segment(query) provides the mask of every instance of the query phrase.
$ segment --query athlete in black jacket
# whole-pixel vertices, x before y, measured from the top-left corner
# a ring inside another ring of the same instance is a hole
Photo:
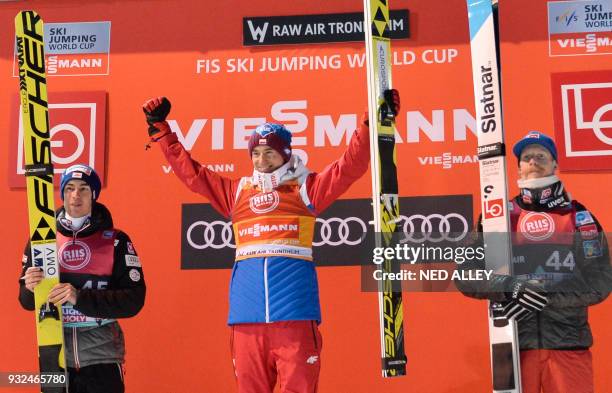
[[[60,282],[50,292],[49,298],[56,306],[63,305],[65,351],[69,377],[69,393],[112,393],[124,391],[123,372],[125,349],[123,333],[116,319],[132,317],[138,313],[144,304],[146,288],[140,260],[128,235],[114,227],[110,211],[97,201],[100,191],[100,180],[93,169],[84,165],[74,165],[66,170],[62,176],[60,188],[64,206],[57,211],[57,247],[60,266]],[[34,310],[33,288],[41,281],[43,273],[38,267],[32,267],[30,248],[28,243],[23,258],[23,269],[20,281],[19,301],[26,310]]]

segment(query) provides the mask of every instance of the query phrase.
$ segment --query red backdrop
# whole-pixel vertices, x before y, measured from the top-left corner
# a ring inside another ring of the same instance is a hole
[[[0,371],[36,370],[36,348],[33,315],[21,309],[16,299],[22,249],[27,235],[26,197],[23,189],[9,189],[9,157],[14,157],[14,99],[19,83],[13,76],[13,18],[20,9],[36,9],[47,23],[111,21],[109,75],[83,76],[48,76],[49,92],[107,91],[106,177],[100,200],[111,208],[117,226],[130,234],[143,263],[148,289],[146,306],[137,317],[122,322],[127,338],[127,392],[235,392],[226,323],[229,270],[180,270],[180,204],[205,202],[164,170],[165,161],[158,150],[144,151],[146,128],[140,106],[147,98],[166,94],[174,104],[170,118],[192,147],[193,155],[204,163],[225,165],[224,175],[238,177],[250,172],[242,131],[266,119],[287,122],[302,139],[295,142],[309,156],[309,166],[316,171],[340,154],[347,140],[333,138],[330,124],[348,127],[356,123],[366,105],[365,67],[353,66],[349,59],[364,53],[363,43],[344,43],[254,47],[242,46],[242,17],[251,16],[298,15],[361,11],[361,3],[346,0],[320,3],[302,0],[288,2],[248,1],[204,2],[195,0],[122,2],[58,0],[51,2],[22,1],[0,5],[0,81],[0,121],[4,131],[0,137],[0,194],[2,198],[4,257],[0,269],[0,304],[3,311]],[[324,345],[320,392],[490,392],[488,341],[485,304],[454,293],[408,293],[405,297],[405,329],[408,376],[386,381],[380,377],[379,329],[376,294],[361,292],[359,267],[330,267],[319,269]],[[476,150],[466,2],[392,1],[392,9],[410,9],[410,38],[392,42],[397,55],[393,71],[393,85],[401,91],[402,109],[398,122],[398,160],[401,195],[474,194],[474,211],[478,211],[478,165],[471,160]],[[550,80],[553,73],[610,69],[610,56],[549,57],[546,1],[518,0],[501,3],[502,60],[505,128],[510,143],[533,128],[554,135],[553,97]],[[607,172],[562,173],[570,193],[594,211],[605,228],[612,228],[612,211],[608,208],[612,195]],[[597,392],[612,386],[609,349],[612,344],[612,301],[591,308]],[[325,56],[338,64],[325,70],[307,68],[300,71],[258,71],[264,58],[292,57]],[[369,195],[370,176],[363,176],[344,197],[361,199]],[[253,59],[253,72],[232,72],[233,59]],[[511,191],[516,192],[514,158],[509,159]]]

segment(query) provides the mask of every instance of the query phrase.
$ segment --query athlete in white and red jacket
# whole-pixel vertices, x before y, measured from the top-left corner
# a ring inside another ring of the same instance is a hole
[[[205,196],[219,213],[232,219],[236,244],[236,256],[230,286],[230,306],[228,323],[232,328],[232,349],[239,392],[273,392],[278,374],[282,392],[316,392],[320,366],[321,337],[318,328],[321,318],[317,278],[312,256],[312,245],[315,217],[327,208],[367,171],[370,153],[367,121],[363,121],[359,129],[352,137],[348,148],[340,158],[329,165],[320,173],[311,172],[291,150],[291,133],[281,124],[266,123],[256,128],[249,139],[249,152],[254,168],[252,175],[238,179],[229,179],[212,172],[193,159],[170,130],[165,120],[170,110],[170,103],[164,96],[147,101],[144,105],[151,141],[158,143],[177,176],[193,191]],[[396,90],[386,94],[395,114],[399,112],[399,96]]]

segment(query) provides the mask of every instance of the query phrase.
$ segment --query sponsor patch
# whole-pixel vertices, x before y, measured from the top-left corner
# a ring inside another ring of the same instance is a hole
[[[114,234],[114,231],[112,230],[106,230],[108,231],[104,231],[102,235],[103,238],[108,239],[112,238]]]
[[[586,258],[594,258],[599,257],[603,255],[603,252],[599,240],[588,240],[583,242],[583,246],[585,257]]]
[[[577,212],[576,213],[576,226],[579,227],[588,224],[594,223],[594,221],[589,211],[579,211]]]
[[[119,243],[120,242],[119,239],[115,239],[114,242],[114,247],[118,247],[117,246]]]
[[[580,234],[583,240],[584,239],[595,239],[598,235],[598,230],[595,224],[590,224],[579,227]]]
[[[136,269],[131,269],[129,272],[129,276],[132,281],[136,282],[140,281],[141,277],[141,276],[140,272]]]
[[[274,210],[279,205],[280,198],[277,191],[266,193],[260,193],[250,198],[250,206],[251,210],[255,213],[260,214],[268,213]]]
[[[132,255],[125,255],[126,266],[135,267],[141,267],[141,264],[138,256]]]
[[[553,235],[555,228],[555,223],[551,216],[542,212],[531,212],[520,219],[519,226],[521,234],[526,238],[533,241],[542,241],[548,239]]]
[[[542,192],[541,197],[543,199],[549,198],[551,196],[552,192],[551,188],[547,188]]]
[[[83,269],[90,262],[92,253],[90,248],[86,243],[79,240],[73,240],[75,241],[70,241],[63,244],[58,251],[58,254],[60,265],[66,269],[72,271]]]
[[[132,243],[131,242],[127,242],[127,249],[128,253],[135,255],[135,250]]]

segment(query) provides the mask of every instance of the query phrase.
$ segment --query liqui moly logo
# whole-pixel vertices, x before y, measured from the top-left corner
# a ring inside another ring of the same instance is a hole
[[[253,212],[258,214],[262,214],[270,212],[274,210],[278,206],[279,202],[279,194],[275,191],[267,193],[262,193],[258,194],[250,199],[250,207]]]
[[[549,214],[538,212],[531,212],[520,218],[519,227],[520,231],[525,238],[534,241],[542,241],[551,237],[555,229],[555,224],[553,219]]]

